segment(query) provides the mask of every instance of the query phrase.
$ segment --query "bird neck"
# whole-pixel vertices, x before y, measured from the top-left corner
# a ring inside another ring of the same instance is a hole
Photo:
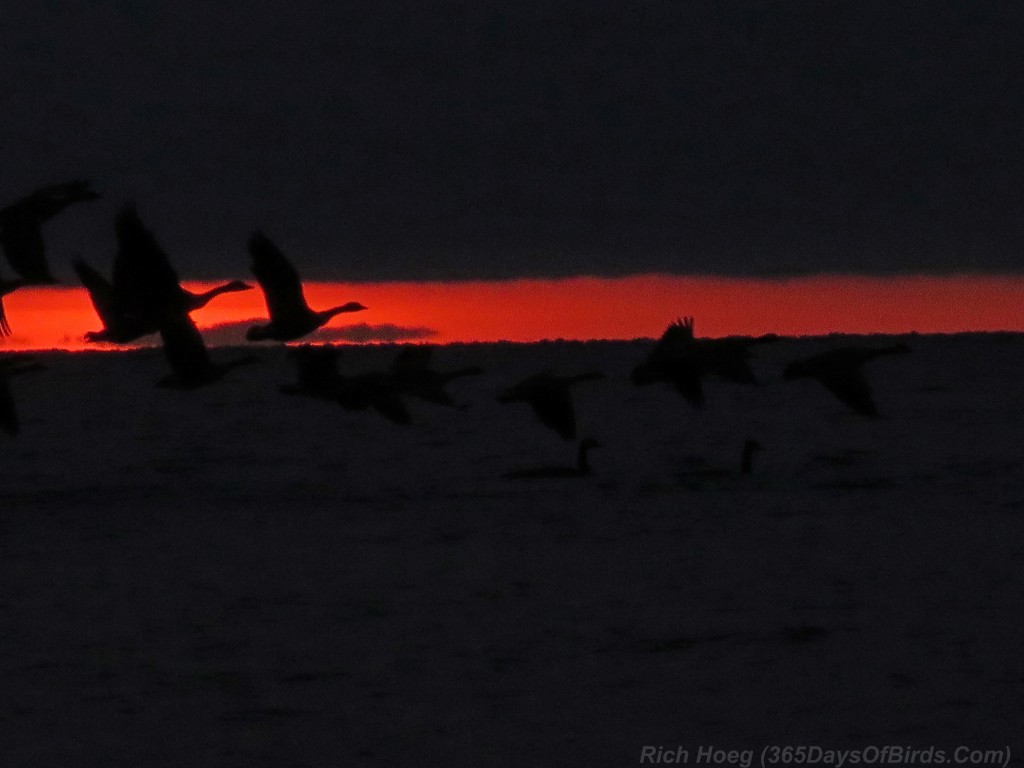
[[[229,282],[199,293],[191,294],[204,304],[220,294],[241,290],[236,282]]]

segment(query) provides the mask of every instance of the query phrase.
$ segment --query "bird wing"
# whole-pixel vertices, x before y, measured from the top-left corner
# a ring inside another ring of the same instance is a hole
[[[382,415],[391,421],[398,424],[411,424],[411,416],[405,404],[401,399],[396,391],[390,388],[382,388],[374,393],[371,402],[371,406]]]
[[[45,248],[41,228],[43,222],[60,212],[70,204],[98,198],[98,194],[89,189],[89,181],[74,181],[40,188],[0,210],[0,242],[13,269],[24,278],[33,282],[46,283],[55,283],[45,259]]]
[[[692,322],[677,321],[671,324],[661,336],[651,353],[649,360],[654,361],[673,358],[686,353],[694,342]]]
[[[249,240],[249,250],[251,257],[251,270],[262,288],[271,321],[299,316],[310,311],[305,300],[300,277],[296,269],[279,249],[261,232],[257,231]]]
[[[842,366],[836,365],[818,372],[817,377],[820,382],[841,401],[859,413],[868,416],[875,417],[879,415],[873,399],[871,389],[858,367],[854,365]]]
[[[711,339],[695,341],[695,352],[703,370],[713,373],[726,380],[738,383],[756,384],[756,379],[748,362],[749,352],[747,339]]]
[[[425,345],[410,345],[402,348],[392,363],[391,367],[392,373],[421,372],[429,370],[432,352],[432,348]]]
[[[172,369],[183,381],[199,379],[212,367],[206,347],[199,332],[194,323],[185,313],[163,324],[160,330],[165,355]]]
[[[167,321],[172,321],[184,311],[178,276],[165,253],[150,230],[143,224],[132,205],[127,205],[119,212],[115,220],[118,248],[113,267],[113,314],[138,324],[158,327]]]
[[[12,435],[16,435],[19,430],[19,422],[8,380],[8,375],[4,370],[0,369],[0,428]]]
[[[0,295],[0,336],[8,336],[12,333],[9,323],[6,318],[2,295]]]
[[[53,282],[45,257],[45,247],[39,222],[30,216],[18,215],[19,211],[15,210],[9,214],[5,214],[0,222],[0,243],[10,265],[16,272],[27,280],[35,282]]]
[[[680,363],[671,367],[670,372],[670,379],[674,388],[692,405],[698,408],[704,405],[705,400],[702,385],[702,376],[701,369],[697,366],[689,364],[685,361],[681,361]]]
[[[114,307],[114,289],[112,284],[98,272],[81,259],[77,259],[72,262],[73,267],[81,282],[88,292],[95,311],[105,327],[110,327],[115,322]]]
[[[0,216],[9,210],[16,209],[33,218],[39,225],[62,211],[68,206],[75,203],[97,199],[101,196],[89,188],[91,182],[84,180],[78,180],[48,186],[40,188],[1,211]]]
[[[575,440],[576,430],[575,414],[570,392],[566,386],[548,388],[541,392],[536,393],[529,401],[537,417],[542,423],[556,431],[564,440]]]

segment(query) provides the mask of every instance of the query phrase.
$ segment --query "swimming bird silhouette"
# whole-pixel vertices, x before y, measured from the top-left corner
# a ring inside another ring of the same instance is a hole
[[[737,477],[737,470],[710,465],[701,457],[692,457],[687,460],[688,467],[684,470],[676,473],[676,477],[695,490],[703,489],[707,481],[726,480]],[[753,455],[761,449],[761,444],[757,439],[748,438],[743,444],[740,455],[738,474],[743,475],[753,474]]]
[[[757,384],[757,380],[748,362],[751,346],[778,340],[778,336],[769,333],[759,337],[731,337],[716,339],[695,338],[693,318],[689,317],[671,324],[666,330],[644,362],[636,366],[631,375],[631,382],[638,387],[660,381],[669,382],[694,408],[704,405],[703,377],[710,374],[734,383]]]
[[[267,325],[254,325],[247,330],[246,338],[251,341],[271,340],[288,341],[306,336],[321,327],[337,314],[365,310],[365,306],[357,302],[351,302],[316,312],[308,306],[304,296],[300,276],[295,268],[278,248],[262,232],[256,231],[249,240],[249,249],[252,261],[251,269],[263,291],[270,319]]]
[[[591,449],[603,447],[601,443],[591,438],[586,438],[580,441],[577,454],[577,462],[575,466],[544,466],[515,470],[504,474],[503,477],[509,479],[531,479],[584,477],[591,474],[591,467],[588,460],[588,454]]]
[[[10,335],[11,330],[3,306],[3,296],[23,286],[38,284],[52,284],[58,282],[51,274],[46,258],[42,227],[45,222],[73,203],[96,199],[100,196],[90,189],[88,181],[77,181],[40,188],[0,210],[0,245],[11,267],[20,275],[20,279],[6,280],[0,277],[0,335]]]
[[[520,402],[528,402],[536,416],[542,423],[555,431],[565,440],[574,440],[576,435],[576,421],[571,392],[572,385],[585,381],[605,378],[604,374],[596,371],[570,376],[556,376],[548,370],[524,379],[498,396],[498,401],[503,403]]]
[[[159,330],[163,343],[164,353],[173,372],[156,383],[161,387],[180,389],[195,389],[212,383],[219,380],[230,370],[239,366],[258,362],[259,358],[253,355],[247,355],[225,363],[217,363],[211,360],[200,333],[188,315],[183,313],[176,318],[164,320]]]
[[[351,376],[341,375],[337,368],[338,351],[335,347],[303,345],[289,350],[288,356],[295,361],[297,373],[297,383],[289,385],[283,385],[278,389],[283,394],[304,396],[336,402],[347,410],[363,410],[371,408],[392,422],[404,425],[411,423],[411,416],[389,374],[372,372]]]
[[[416,397],[425,401],[447,406],[454,407],[456,403],[444,387],[453,380],[463,377],[483,374],[483,369],[478,366],[470,366],[442,372],[433,370],[430,366],[433,347],[425,345],[410,345],[402,348],[393,362],[390,371],[395,386],[401,393]]]
[[[837,398],[858,413],[870,417],[878,417],[879,413],[873,399],[872,391],[861,370],[863,364],[877,357],[910,352],[908,345],[901,343],[879,348],[855,347],[842,347],[826,351],[801,360],[789,363],[784,370],[783,377],[787,380],[806,378],[816,379]]]

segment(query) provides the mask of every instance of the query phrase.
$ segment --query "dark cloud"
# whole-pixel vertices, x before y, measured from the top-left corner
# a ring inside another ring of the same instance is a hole
[[[312,278],[344,280],[626,273],[642,271],[780,274],[814,271],[1019,270],[1024,223],[1024,76],[1018,62],[1024,7],[1006,0],[981,4],[960,0],[788,3],[652,0],[629,4],[615,0],[520,2],[435,0],[276,4],[51,0],[42,4],[16,1],[6,5],[0,45],[5,52],[4,119],[0,124],[1,195],[13,198],[34,185],[89,175],[109,198],[51,228],[57,254],[112,252],[110,216],[122,200],[133,196],[186,275],[200,277],[245,272],[245,239],[254,227],[265,228]]]
[[[426,327],[408,327],[385,323],[373,325],[362,323],[347,326],[322,328],[307,340],[319,342],[352,342],[356,343],[373,342],[398,342],[426,340],[438,336],[438,330]],[[201,328],[202,334],[207,344],[211,346],[234,346],[251,344],[245,340],[245,331],[254,324],[265,323],[265,319],[254,318],[247,320],[215,324]]]
[[[317,340],[324,341],[362,342],[402,342],[426,340],[438,336],[438,330],[426,327],[405,327],[387,323],[374,325],[364,323],[341,327],[321,329],[317,334]]]

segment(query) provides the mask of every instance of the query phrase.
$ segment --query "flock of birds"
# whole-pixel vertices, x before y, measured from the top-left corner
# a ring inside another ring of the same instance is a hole
[[[250,354],[222,363],[213,361],[190,314],[223,293],[248,290],[253,287],[238,279],[199,294],[184,290],[169,259],[132,204],[124,205],[115,217],[117,247],[111,282],[80,258],[72,263],[104,327],[86,334],[86,341],[126,344],[157,333],[171,371],[156,385],[191,390],[214,383],[232,368],[259,360]],[[347,376],[338,371],[338,347],[302,345],[288,349],[298,374],[295,383],[280,386],[281,393],[332,401],[349,410],[373,409],[397,425],[413,421],[403,398],[409,396],[445,406],[456,405],[445,387],[454,379],[483,373],[477,366],[442,372],[432,368],[430,346],[403,346],[388,370]],[[666,382],[695,408],[704,405],[704,381],[709,375],[740,384],[758,383],[748,361],[754,346],[779,340],[775,335],[713,339],[695,337],[692,316],[673,322],[630,376],[635,386]],[[11,332],[3,307],[3,296],[23,286],[57,284],[47,264],[42,225],[69,205],[99,198],[85,180],[43,187],[0,210],[0,247],[18,278],[6,281],[0,274],[0,336]],[[294,341],[308,336],[337,315],[367,309],[357,301],[317,311],[307,305],[298,271],[267,236],[257,230],[248,242],[252,271],[264,295],[270,321],[247,329],[248,341]],[[876,357],[909,352],[905,344],[880,347],[842,346],[791,363],[783,370],[783,379],[815,379],[853,411],[870,418],[879,414],[861,367]],[[538,420],[568,442],[576,440],[576,421],[571,388],[580,383],[605,377],[597,370],[566,377],[547,371],[528,377],[498,395],[500,403],[528,403]],[[44,368],[29,356],[10,353],[0,357],[0,429],[17,435],[19,424],[8,378]],[[591,471],[587,453],[601,444],[589,436],[579,442],[576,465],[533,468],[507,473],[509,479],[585,476]],[[740,471],[749,473],[758,442],[750,438],[743,446]]]

